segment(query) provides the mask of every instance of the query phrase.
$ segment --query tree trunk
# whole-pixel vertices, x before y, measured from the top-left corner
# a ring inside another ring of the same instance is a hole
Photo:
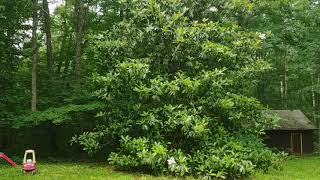
[[[313,114],[313,122],[316,122],[316,105],[315,92],[314,87],[315,85],[313,75],[311,75],[312,77],[311,76],[312,80],[312,84],[311,89],[312,87],[311,91],[312,89],[312,100]]]
[[[284,58],[284,95],[283,93],[284,97],[284,108],[287,109],[288,109],[287,101],[288,99],[288,70],[287,53]]]
[[[319,94],[314,94],[315,98],[314,99],[315,103],[314,107],[315,119],[314,119],[316,123],[318,129],[317,134],[317,141],[319,145],[320,143],[320,119],[318,117],[318,112],[317,114],[318,107],[317,107],[320,102],[319,97],[320,97]],[[316,60],[316,83],[319,88],[320,82],[320,49],[318,49],[318,56]]]
[[[284,94],[283,96],[284,92],[283,80],[281,80],[280,81],[280,89],[281,101],[282,109],[284,106]],[[282,79],[282,77],[280,78]]]
[[[67,77],[69,73],[70,65],[70,59],[69,57],[65,57],[64,63],[64,67],[63,76],[62,75],[63,79],[64,81]],[[71,46],[70,43],[68,43],[66,51],[69,52],[71,51],[72,44]],[[68,42],[72,41],[72,36],[69,36],[68,40],[66,41]]]
[[[66,34],[68,33],[64,33],[64,35],[62,37],[61,46],[60,44],[60,49],[59,60],[57,68],[56,73],[59,78],[61,78],[61,70],[64,59],[65,61],[65,56],[66,42],[66,38],[65,34]]]
[[[314,78],[312,77],[311,76],[312,80],[312,87],[311,85],[312,89],[311,88],[312,92],[312,105],[313,109],[312,107],[313,117],[313,122],[316,123],[317,128],[320,128],[318,127],[320,127],[319,120],[316,119],[318,119],[317,116],[316,98],[315,93],[314,87],[315,85]],[[318,129],[317,134],[317,142],[319,145],[320,141],[320,130]]]
[[[75,65],[75,72],[76,80],[78,85],[80,84],[81,66],[81,58],[82,44],[83,34],[84,16],[84,4],[83,0],[80,0],[79,3],[76,8],[77,21],[76,36],[76,46]]]
[[[63,22],[63,32],[62,39],[60,47],[59,62],[57,69],[57,75],[58,75],[60,79],[61,77],[61,71],[63,60],[65,60],[66,57],[65,56],[67,38],[68,34],[67,17],[67,0],[65,0],[65,5],[64,10],[65,16]]]
[[[38,59],[37,61],[38,56],[37,41],[37,34],[38,18],[38,0],[33,0],[33,18],[32,37],[32,50],[33,54],[32,69],[32,98],[31,109],[34,113],[36,111],[37,101],[37,83],[36,85],[37,79],[37,65]]]
[[[46,37],[47,55],[47,65],[49,77],[51,80],[52,76],[52,71],[54,63],[53,57],[52,46],[51,29],[51,21],[50,14],[48,6],[48,2],[47,0],[43,0],[43,5],[45,21],[45,29]]]

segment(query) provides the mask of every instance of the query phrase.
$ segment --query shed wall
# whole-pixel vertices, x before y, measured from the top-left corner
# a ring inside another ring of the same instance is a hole
[[[265,142],[269,147],[288,152],[291,152],[291,134],[294,133],[301,133],[302,135],[302,144],[303,154],[308,154],[313,153],[313,144],[314,140],[313,135],[313,131],[311,130],[305,130],[301,131],[297,130],[293,131],[287,130],[270,130],[269,132],[268,130],[264,139]]]

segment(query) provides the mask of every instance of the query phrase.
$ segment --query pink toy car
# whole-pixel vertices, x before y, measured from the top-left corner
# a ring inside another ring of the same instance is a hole
[[[35,155],[35,151],[33,150],[26,150],[24,156],[22,168],[22,172],[25,174],[25,173],[30,172],[33,174],[35,174],[36,170],[36,164]],[[27,159],[27,155],[30,154],[32,154],[32,159]]]

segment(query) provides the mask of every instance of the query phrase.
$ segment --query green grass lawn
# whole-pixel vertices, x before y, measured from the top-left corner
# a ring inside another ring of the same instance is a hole
[[[267,174],[258,173],[256,174],[254,179],[260,180],[320,180],[320,156],[315,156],[317,157],[293,157],[285,162],[284,161],[283,167],[283,171],[277,171],[273,170],[271,171]]]
[[[135,180],[166,179],[177,179],[179,178],[167,177],[156,177],[137,173],[133,173],[121,172],[115,170],[110,166],[106,164],[86,163],[38,163],[37,175],[30,175],[32,174],[23,175],[21,172],[21,168],[20,164],[16,169],[11,167],[1,160],[0,163],[0,179],[40,179],[69,180],[80,180],[101,179],[105,180],[107,179],[124,180],[128,180],[132,179]],[[249,179],[266,180],[314,180],[320,180],[320,157],[294,157],[284,163],[284,167],[283,171],[277,171],[273,170],[267,174],[257,173],[254,177]]]
[[[23,175],[21,171],[21,165],[18,165],[18,167],[14,168],[11,167],[1,160],[0,163],[0,179],[9,179],[7,180],[16,179],[33,179],[40,180],[44,179],[53,180],[106,180],[146,180],[155,179],[159,180],[166,179],[176,179],[178,178],[167,177],[161,176],[163,177],[157,177],[149,175],[137,173],[132,173],[116,171],[110,166],[106,164],[100,163],[101,164],[93,163],[40,163],[37,164],[37,171],[35,175],[27,174]]]

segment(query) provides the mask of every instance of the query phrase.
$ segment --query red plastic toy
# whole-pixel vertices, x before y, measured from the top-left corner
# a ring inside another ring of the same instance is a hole
[[[5,153],[0,152],[0,158],[1,158],[5,160],[11,165],[14,167],[16,167],[17,166],[15,162],[14,162],[8,157],[4,154]]]
[[[25,175],[25,173],[30,172],[33,174],[35,174],[36,170],[36,166],[35,151],[33,150],[26,150],[24,156],[22,168],[22,171]],[[32,154],[32,159],[27,159],[27,155],[30,154]]]

